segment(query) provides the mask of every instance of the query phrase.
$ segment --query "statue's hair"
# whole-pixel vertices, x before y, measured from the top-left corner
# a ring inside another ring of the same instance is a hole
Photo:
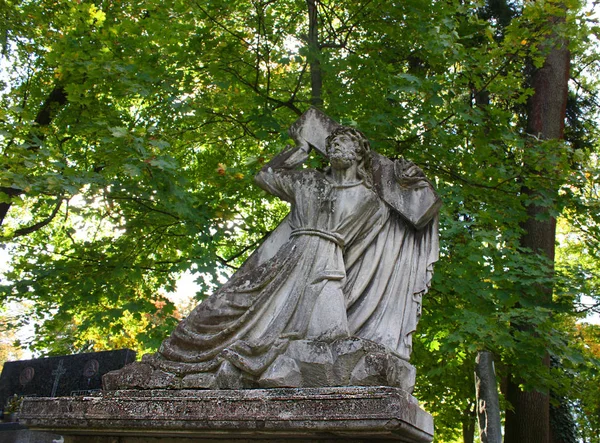
[[[326,147],[329,148],[331,142],[339,135],[347,135],[351,140],[355,142],[358,148],[358,152],[356,152],[362,156],[362,161],[358,164],[357,173],[367,187],[370,188],[373,186],[371,152],[370,143],[363,133],[353,127],[345,126],[339,126],[326,138]]]

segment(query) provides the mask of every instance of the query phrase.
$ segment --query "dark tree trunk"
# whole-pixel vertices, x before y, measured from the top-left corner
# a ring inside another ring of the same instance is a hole
[[[482,443],[501,443],[502,439],[500,413],[498,390],[494,365],[493,354],[488,351],[479,351],[476,360],[475,376],[476,392],[476,409],[480,433],[480,438]]]
[[[67,103],[67,96],[63,86],[56,86],[50,93],[36,117],[35,122],[41,126],[48,126],[52,121],[57,111]]]
[[[66,92],[62,86],[56,86],[50,93],[43,104],[35,118],[35,123],[39,126],[47,126],[51,123],[56,112],[66,104],[67,98]],[[0,193],[2,193],[9,197],[9,200],[18,195],[23,194],[22,190],[16,188],[0,187]],[[12,204],[10,200],[7,202],[0,202],[0,226],[2,225],[7,214]]]
[[[530,137],[534,137],[540,140],[561,139],[563,135],[568,91],[567,87],[570,71],[570,55],[565,42],[556,39],[556,35],[549,37],[554,40],[554,46],[550,48],[544,65],[533,73],[531,80],[534,93],[529,102],[527,130]],[[518,376],[514,374],[507,386],[507,400],[511,403],[513,410],[507,411],[505,426],[505,443],[550,443],[549,407],[549,397],[546,393],[534,392],[525,392],[520,389]],[[534,202],[527,207],[528,218],[523,224],[524,233],[521,238],[521,245],[547,257],[550,261],[554,262],[554,253],[556,222],[549,207],[536,204],[536,197],[540,195],[553,195],[557,193],[556,172],[549,168],[542,172],[550,185],[545,189],[531,189],[525,186],[521,191],[530,197],[529,200]],[[537,288],[537,299],[529,301],[539,305],[547,305],[551,303],[552,295],[552,287]],[[545,356],[543,364],[549,365],[549,356]],[[515,325],[521,329],[528,329],[528,325]]]
[[[463,443],[474,443],[475,427],[475,407],[468,408],[464,412],[463,427],[462,425],[463,435]]]
[[[505,443],[550,443],[549,411],[549,398],[547,394],[535,391],[528,392],[522,391],[519,387],[519,380],[515,378],[511,378],[508,383],[507,392],[507,399],[511,404],[512,410],[506,410],[505,429]]]
[[[322,91],[322,73],[319,56],[320,54],[320,49],[318,27],[318,11],[317,6],[318,0],[307,0],[309,23],[308,43],[311,85],[311,105],[321,108],[323,104],[323,100],[321,95]]]
[[[550,443],[549,411],[549,399],[547,394],[534,391],[530,392],[522,391],[519,387],[518,380],[510,379],[508,386],[507,397],[514,410],[507,410],[505,423],[505,443]]]

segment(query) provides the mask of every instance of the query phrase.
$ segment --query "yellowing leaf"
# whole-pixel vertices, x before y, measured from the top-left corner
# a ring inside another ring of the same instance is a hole
[[[94,5],[90,5],[89,11],[90,17],[88,21],[89,24],[92,24],[97,26],[101,26],[104,22],[106,18],[106,14],[101,10],[99,9]]]

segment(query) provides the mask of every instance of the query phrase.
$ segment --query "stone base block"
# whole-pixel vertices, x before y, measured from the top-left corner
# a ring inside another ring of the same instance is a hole
[[[408,393],[398,388],[382,387],[339,387],[335,388],[287,388],[244,390],[152,390],[142,391],[130,390],[106,392],[94,397],[24,398],[19,421],[30,429],[48,431],[63,435],[66,443],[94,442],[99,443],[185,442],[198,441],[262,441],[327,442],[331,441],[358,442],[374,441],[431,442],[433,437],[433,418],[419,407],[417,401]]]
[[[190,364],[165,360],[159,355],[145,355],[141,362],[134,362],[117,371],[106,373],[103,378],[103,388],[108,391],[125,390],[171,390],[184,389],[235,390],[265,388],[307,388],[356,386],[383,386],[394,387],[412,393],[415,381],[416,370],[410,363],[380,344],[357,337],[346,337],[330,343],[318,340],[292,340],[280,343],[278,348],[270,348],[271,358],[261,357],[254,361],[252,357],[242,356],[234,350],[225,349],[215,361],[214,367],[194,370],[188,365],[211,366],[213,362]],[[251,353],[252,347],[248,345],[244,352]],[[253,371],[247,371],[252,365],[256,365]],[[263,363],[257,364],[262,359]]]

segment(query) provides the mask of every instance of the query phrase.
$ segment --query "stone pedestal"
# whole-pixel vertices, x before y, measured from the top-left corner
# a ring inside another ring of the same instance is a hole
[[[213,391],[205,390],[128,390],[109,392],[94,396],[55,398],[25,398],[20,413],[20,423],[31,429],[49,431],[63,435],[66,442],[118,443],[217,441],[288,441],[325,442],[332,441],[359,442],[392,440],[406,442],[431,442],[433,437],[433,418],[419,407],[415,398],[401,389],[385,387],[338,387],[329,388],[230,390]]]

